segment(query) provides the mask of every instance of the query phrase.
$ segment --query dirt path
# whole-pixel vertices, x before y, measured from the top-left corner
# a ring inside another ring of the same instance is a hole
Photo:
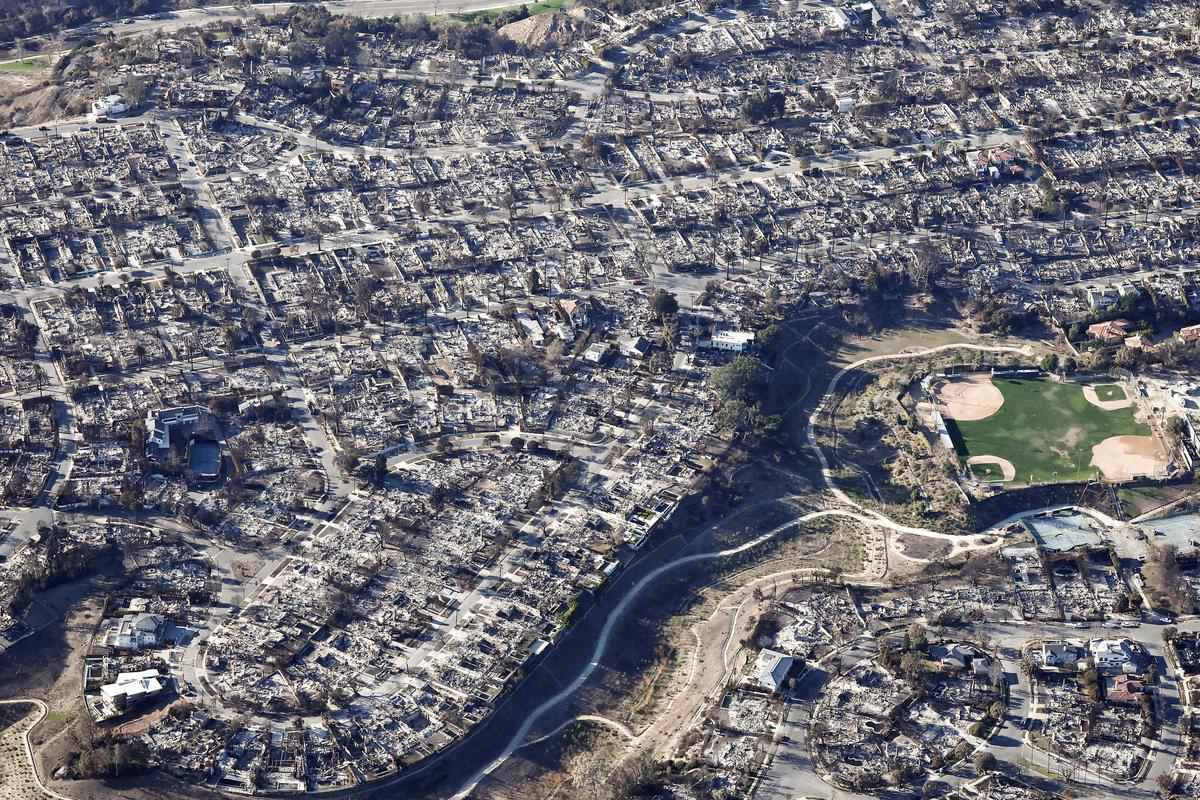
[[[626,739],[634,739],[636,735],[624,725],[618,722],[599,715],[582,714],[565,721],[549,733],[523,743],[519,749],[533,746],[553,738],[568,728],[580,722],[591,722],[599,724],[616,732]]]
[[[58,800],[73,800],[55,792],[44,785],[36,770],[30,738],[31,731],[44,719],[48,712],[47,704],[35,699],[0,700],[0,707],[29,707],[29,713],[0,732],[0,787],[4,800],[43,800],[48,797]]]
[[[629,745],[647,750],[656,761],[669,758],[681,740],[702,718],[705,707],[726,684],[728,679],[743,666],[741,642],[749,639],[763,615],[772,607],[778,598],[773,591],[765,591],[756,598],[755,593],[784,582],[783,592],[790,590],[792,577],[803,576],[808,577],[825,569],[811,567],[795,567],[756,577],[732,592],[717,605],[710,616],[691,625],[688,630],[696,644],[689,656],[684,680],[672,686],[670,699],[662,710],[654,715],[654,719]],[[866,570],[847,578],[860,583],[878,582],[886,570],[873,563]]]
[[[1000,538],[985,534],[961,536],[898,524],[875,511],[863,508],[833,484],[827,459],[816,440],[815,427],[825,406],[834,395],[838,383],[851,371],[865,365],[921,357],[940,352],[959,349],[987,352],[1007,352],[1027,354],[1027,348],[962,344],[951,344],[905,353],[868,357],[848,365],[836,373],[819,405],[810,416],[807,433],[810,446],[819,459],[825,488],[833,497],[853,510],[829,509],[810,512],[774,528],[743,544],[722,550],[683,556],[661,565],[644,576],[630,588],[606,618],[598,636],[589,664],[557,693],[532,710],[498,757],[464,782],[454,798],[462,800],[469,796],[476,786],[521,747],[535,724],[548,712],[568,700],[580,690],[601,663],[614,630],[644,589],[667,573],[685,565],[739,554],[770,540],[791,529],[798,523],[827,518],[851,519],[867,526],[898,534],[914,535],[947,541],[951,544],[950,558],[962,552],[999,546]],[[728,627],[736,630],[741,613],[736,610],[728,612]],[[722,639],[723,668],[727,668],[730,639],[726,636]],[[677,723],[677,715],[670,718]]]
[[[866,526],[873,526],[897,533],[904,533],[948,540],[954,545],[951,555],[961,551],[999,546],[997,541],[981,542],[982,536],[957,536],[901,525],[871,511],[869,516],[840,509],[828,509],[808,513],[785,523],[741,545],[718,551],[683,556],[660,566],[642,577],[622,598],[606,619],[598,637],[588,666],[556,694],[531,711],[504,749],[503,753],[465,782],[454,797],[460,800],[468,797],[478,783],[501,764],[520,747],[537,721],[548,712],[570,698],[581,689],[600,664],[608,648],[613,631],[645,588],[667,573],[685,565],[735,555],[758,546],[790,530],[798,523],[834,517],[854,520]]]

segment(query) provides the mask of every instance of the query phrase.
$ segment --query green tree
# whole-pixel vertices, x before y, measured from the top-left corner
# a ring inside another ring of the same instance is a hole
[[[925,651],[928,646],[928,641],[927,632],[924,626],[917,622],[912,622],[906,630],[905,636],[909,649],[916,651]]]
[[[354,31],[343,25],[335,25],[330,28],[321,41],[327,59],[331,61],[348,61],[357,53],[358,45]]]
[[[149,96],[152,85],[150,80],[142,76],[130,76],[121,87],[120,94],[126,106],[131,110],[137,109],[145,103]]]
[[[901,657],[899,666],[902,674],[905,678],[912,683],[917,683],[922,675],[924,670],[924,660],[922,654],[916,651],[909,651]]]
[[[721,431],[740,432],[751,428],[755,418],[755,409],[740,398],[733,398],[722,403],[714,416],[714,420]]]
[[[1177,443],[1182,439],[1184,431],[1185,425],[1183,417],[1173,416],[1166,420],[1163,426],[1164,430],[1172,440],[1173,442]]]
[[[978,754],[975,758],[973,764],[976,773],[981,776],[989,774],[996,770],[997,762],[996,757],[990,752],[985,751]]]
[[[785,112],[786,98],[782,92],[773,92],[765,88],[746,96],[742,106],[742,114],[749,122],[758,123],[771,119],[781,117]]]
[[[674,294],[663,289],[659,289],[654,292],[650,299],[651,307],[657,317],[662,318],[674,316],[678,313],[679,307],[678,301]]]
[[[762,364],[758,359],[751,356],[738,356],[727,364],[713,371],[709,383],[723,401],[739,400],[749,403],[758,398],[764,386]]]

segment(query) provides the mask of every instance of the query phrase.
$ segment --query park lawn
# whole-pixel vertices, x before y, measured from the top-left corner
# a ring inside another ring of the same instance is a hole
[[[455,20],[463,22],[486,21],[491,22],[507,12],[512,11],[512,6],[468,12],[455,13],[450,16]],[[554,11],[565,10],[570,4],[570,0],[541,0],[537,2],[525,4],[524,8],[528,11],[528,15],[533,16]]]
[[[29,73],[40,72],[47,69],[50,65],[48,57],[44,56],[32,56],[27,58],[0,63],[0,72],[21,73]]]
[[[571,5],[570,0],[542,0],[540,1],[525,5],[531,16],[554,11],[566,10]]]
[[[1123,400],[1127,399],[1127,395],[1125,391],[1121,386],[1114,384],[1103,384],[1094,386],[1098,398],[1103,401],[1110,401]]]
[[[1016,483],[1062,481],[1079,480],[1094,476],[1096,469],[1089,466],[1092,447],[1109,437],[1123,435],[1150,435],[1149,426],[1133,421],[1134,407],[1107,412],[1088,402],[1078,384],[1007,378],[992,380],[1004,397],[1004,405],[994,414],[984,420],[947,422],[960,457],[990,455],[1008,459],[1016,471]]]

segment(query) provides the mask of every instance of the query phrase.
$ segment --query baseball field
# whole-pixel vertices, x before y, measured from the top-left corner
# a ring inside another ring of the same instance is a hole
[[[957,452],[976,477],[984,480],[1023,483],[1081,480],[1099,475],[1112,480],[1127,480],[1138,475],[1158,474],[1166,465],[1166,453],[1148,425],[1136,419],[1137,407],[1121,386],[1110,384],[1087,386],[1039,378],[1001,377],[977,373],[948,378],[936,386],[935,397]]]

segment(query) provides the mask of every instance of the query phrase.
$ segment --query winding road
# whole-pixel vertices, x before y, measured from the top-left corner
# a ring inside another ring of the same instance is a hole
[[[656,583],[665,575],[688,565],[737,555],[759,546],[804,523],[822,519],[844,519],[897,534],[950,541],[955,552],[999,546],[1002,540],[993,530],[983,534],[957,535],[900,524],[871,509],[864,508],[839,489],[833,482],[828,461],[816,438],[815,428],[826,405],[846,375],[867,365],[913,359],[953,350],[965,350],[1029,355],[1026,348],[964,344],[952,344],[931,348],[861,359],[841,369],[833,378],[817,407],[808,419],[807,442],[819,460],[824,488],[832,498],[846,507],[815,510],[796,517],[734,547],[680,556],[658,566],[641,577],[626,591],[604,619],[587,662],[568,683],[562,684],[560,689],[526,714],[515,731],[489,760],[459,785],[452,797],[465,799],[480,782],[521,748],[550,738],[568,727],[571,719],[538,738],[529,741],[531,731],[545,715],[573,697],[595,673],[612,643],[613,633],[646,588]],[[387,780],[362,786],[340,796],[375,792],[388,786],[408,781],[437,766],[436,758],[414,769],[405,771]],[[608,726],[627,738],[636,738],[625,726],[602,717],[583,715],[572,720],[586,719]],[[37,700],[13,700],[8,703],[28,702],[37,706],[40,714],[32,729],[48,713],[45,704]],[[60,800],[70,800],[45,787],[38,777],[38,783],[47,794]],[[25,731],[26,754],[32,769],[33,753]]]
[[[659,566],[638,580],[609,614],[601,629],[588,664],[571,682],[531,711],[498,756],[468,779],[454,796],[458,800],[466,798],[482,780],[522,746],[534,726],[547,713],[574,695],[595,672],[608,648],[613,631],[642,592],[665,574],[686,565],[739,554],[768,541],[798,524],[824,518],[841,518],[903,534],[951,541],[957,551],[998,546],[1000,542],[993,532],[969,536],[960,536],[899,524],[872,510],[866,509],[839,490],[832,482],[827,460],[815,437],[814,427],[825,403],[846,374],[863,366],[897,360],[905,360],[957,349],[1029,355],[1027,348],[965,344],[949,344],[917,351],[868,357],[848,365],[835,375],[820,404],[810,417],[807,441],[820,460],[826,490],[839,500],[857,510],[829,509],[810,512],[776,527],[741,545],[721,550],[683,556]],[[987,545],[983,540],[991,536],[996,542]]]

